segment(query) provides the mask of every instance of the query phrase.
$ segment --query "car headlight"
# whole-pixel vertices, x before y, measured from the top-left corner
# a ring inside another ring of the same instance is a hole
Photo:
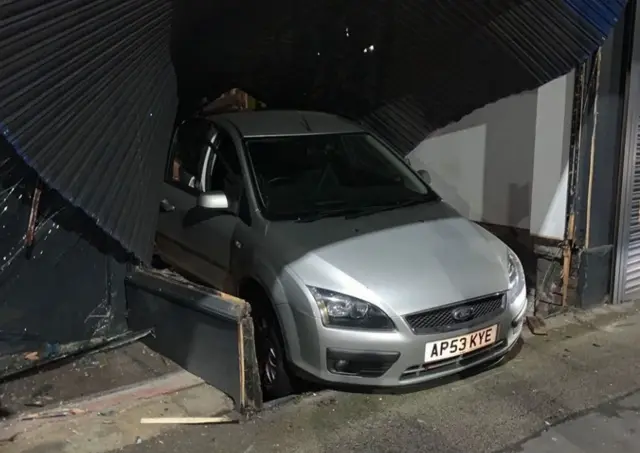
[[[525,286],[525,277],[523,267],[517,255],[510,249],[508,251],[508,289],[507,296],[509,303],[513,303]]]
[[[349,328],[354,328],[374,330],[395,330],[395,326],[391,319],[380,309],[372,304],[350,296],[324,289],[309,286],[308,288],[312,294],[320,310],[323,324],[328,327]]]

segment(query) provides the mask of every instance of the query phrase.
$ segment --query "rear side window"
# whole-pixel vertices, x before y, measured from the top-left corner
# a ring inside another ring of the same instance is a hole
[[[216,140],[216,153],[222,158],[229,168],[230,171],[235,175],[240,176],[241,172],[241,168],[237,149],[232,138],[226,130],[220,128]]]
[[[199,189],[199,185],[201,170],[214,133],[214,129],[211,123],[205,120],[199,119],[195,119],[181,124],[176,130],[173,139],[169,157],[169,163],[167,167],[166,180],[176,183],[182,186]]]

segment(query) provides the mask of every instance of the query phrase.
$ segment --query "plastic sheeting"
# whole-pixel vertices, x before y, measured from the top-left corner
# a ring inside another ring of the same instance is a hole
[[[183,0],[173,7],[170,0],[49,0],[46,4],[33,0],[4,0],[0,9],[0,115],[2,132],[21,157],[52,187],[95,219],[98,225],[139,258],[149,259],[157,215],[159,185],[175,110],[174,80],[170,48],[178,78],[178,88],[186,113],[205,95],[211,98],[238,86],[272,107],[320,109],[362,119],[403,150],[408,150],[431,131],[491,102],[541,85],[569,71],[599,47],[624,9],[625,0],[355,0],[299,2],[274,0],[270,2]]]

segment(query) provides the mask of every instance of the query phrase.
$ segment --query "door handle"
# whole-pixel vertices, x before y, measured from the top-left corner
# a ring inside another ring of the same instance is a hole
[[[161,212],[171,212],[175,211],[175,206],[172,204],[165,198],[160,203],[160,208]]]

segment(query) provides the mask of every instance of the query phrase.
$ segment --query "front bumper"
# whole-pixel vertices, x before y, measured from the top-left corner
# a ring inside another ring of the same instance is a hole
[[[309,377],[322,382],[349,385],[356,385],[378,387],[394,387],[415,385],[444,377],[501,357],[514,347],[521,334],[527,305],[525,287],[513,303],[509,305],[500,315],[469,328],[443,333],[419,335],[413,333],[402,318],[393,318],[399,330],[392,332],[379,332],[330,329],[324,327],[318,319],[307,317],[303,319],[298,318],[298,328],[308,332],[315,330],[318,335],[313,347],[302,347],[300,356],[291,358],[294,365]],[[434,341],[455,337],[498,324],[496,340],[493,344],[457,357],[426,364],[424,362],[426,344]]]

